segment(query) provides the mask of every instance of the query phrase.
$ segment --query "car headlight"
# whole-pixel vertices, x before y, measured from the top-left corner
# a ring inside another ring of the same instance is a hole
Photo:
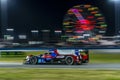
[[[26,56],[26,59],[29,59],[30,57],[31,56]]]

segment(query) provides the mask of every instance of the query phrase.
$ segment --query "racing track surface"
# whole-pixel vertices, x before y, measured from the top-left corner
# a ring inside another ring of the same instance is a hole
[[[97,64],[98,63],[94,64],[89,64],[75,65],[24,65],[21,63],[7,63],[3,62],[5,63],[1,62],[0,63],[0,68],[64,68],[62,69],[67,68],[71,68],[84,69],[120,69],[120,64],[116,64],[118,63],[112,64],[113,63],[109,64],[101,64],[103,63]]]

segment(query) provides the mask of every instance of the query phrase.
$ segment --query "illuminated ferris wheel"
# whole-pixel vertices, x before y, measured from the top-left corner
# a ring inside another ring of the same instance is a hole
[[[86,39],[92,38],[98,35],[104,35],[106,32],[107,24],[106,24],[104,16],[102,15],[98,8],[99,7],[95,7],[91,5],[78,5],[76,6],[75,6],[67,11],[67,13],[64,18],[63,23],[65,36],[67,36],[69,40],[70,39],[86,40],[88,40]]]

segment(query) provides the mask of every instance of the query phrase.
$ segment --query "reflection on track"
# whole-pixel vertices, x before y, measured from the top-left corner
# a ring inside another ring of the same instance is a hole
[[[97,64],[98,63],[94,64],[90,64],[76,65],[24,65],[21,63],[1,63],[0,61],[0,68],[53,68],[51,69],[56,68],[69,68],[67,69],[71,68],[75,69],[73,68],[82,69],[120,69],[120,64],[116,63],[112,64],[113,63],[109,64],[101,64],[103,63]]]

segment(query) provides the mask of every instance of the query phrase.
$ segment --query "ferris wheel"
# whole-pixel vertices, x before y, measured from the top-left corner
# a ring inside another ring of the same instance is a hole
[[[64,32],[65,36],[69,37],[67,38],[70,39],[86,40],[88,40],[86,39],[92,38],[98,35],[104,35],[106,32],[107,24],[106,24],[104,16],[101,13],[98,7],[95,7],[91,5],[76,5],[78,6],[73,6],[73,8],[69,9],[67,12],[67,14],[65,14],[63,22]]]

